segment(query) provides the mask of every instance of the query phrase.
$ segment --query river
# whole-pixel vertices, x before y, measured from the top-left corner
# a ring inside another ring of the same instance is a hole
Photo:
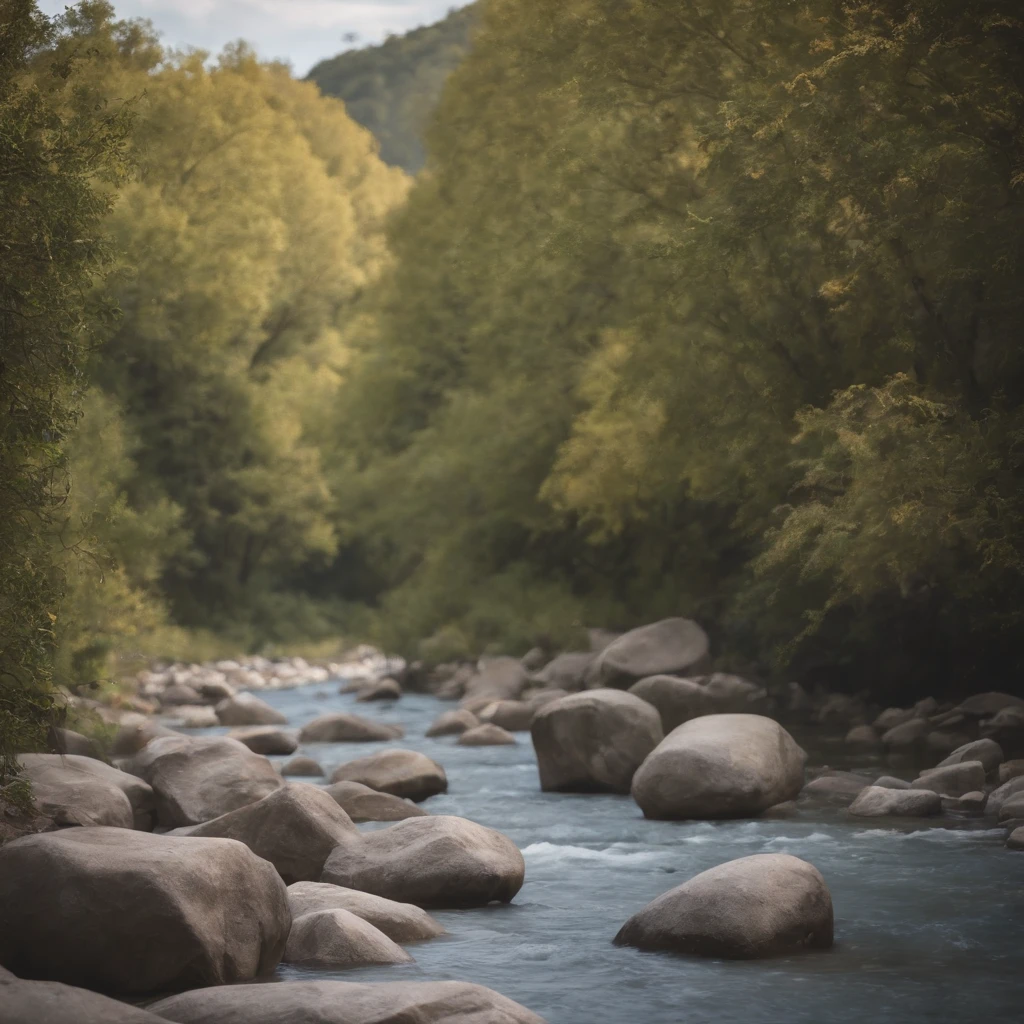
[[[703,823],[647,822],[629,797],[541,794],[530,736],[520,732],[516,747],[459,747],[453,737],[427,739],[423,733],[437,714],[456,705],[409,694],[393,705],[358,704],[331,684],[258,694],[299,726],[328,711],[344,710],[405,727],[405,740],[370,744],[305,744],[297,752],[319,759],[325,770],[383,748],[401,746],[421,751],[444,765],[450,791],[423,804],[431,813],[460,815],[504,832],[521,848],[526,862],[526,882],[512,905],[433,913],[451,935],[408,947],[415,964],[318,972],[281,965],[280,978],[326,977],[355,981],[458,979],[488,985],[556,1024],[895,1024],[944,1021],[1000,1023],[1024,1021],[1024,855],[1004,849],[1005,831],[967,820],[879,826],[831,808],[802,809],[791,819]],[[624,921],[656,896],[708,868],[739,856],[782,851],[808,860],[820,870],[833,893],[836,944],[831,951],[768,961],[718,961],[614,947],[611,940]],[[818,749],[798,734],[811,753],[810,765],[850,760],[839,747]]]

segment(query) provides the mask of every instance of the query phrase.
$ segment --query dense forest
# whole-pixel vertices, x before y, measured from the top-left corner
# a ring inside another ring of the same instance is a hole
[[[358,123],[369,129],[379,141],[381,159],[412,173],[419,172],[425,161],[424,133],[437,105],[445,82],[462,61],[469,49],[471,32],[476,20],[476,4],[452,10],[441,22],[400,35],[393,35],[380,45],[350,50],[318,63],[310,72],[308,78],[317,84],[323,93],[343,100],[350,116]]]
[[[27,0],[0,6],[0,198],[4,240],[0,252],[0,748],[10,752],[49,709],[48,686],[110,679],[118,652],[183,656],[205,644],[239,650],[343,636],[434,659],[575,643],[581,626],[624,627],[678,613],[707,625],[724,667],[899,696],[1019,684],[1024,601],[1024,77],[1024,25],[1015,0],[836,0],[580,1],[487,0],[431,29],[319,66],[312,78],[350,108],[239,45],[216,57],[166,52],[145,23],[119,22],[109,4],[90,0],[49,21]],[[428,126],[426,165],[413,182],[389,162],[418,167],[415,131],[474,20],[477,29]]]

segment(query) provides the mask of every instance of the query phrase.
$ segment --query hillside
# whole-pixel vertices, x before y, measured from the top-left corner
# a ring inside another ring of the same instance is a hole
[[[469,36],[476,18],[475,4],[451,12],[442,21],[387,40],[381,45],[345,52],[317,64],[307,76],[326,94],[343,100],[351,117],[371,131],[380,140],[380,156],[388,163],[414,173],[422,167],[425,157],[422,136],[426,122],[435,108],[445,81],[462,60],[469,47]]]

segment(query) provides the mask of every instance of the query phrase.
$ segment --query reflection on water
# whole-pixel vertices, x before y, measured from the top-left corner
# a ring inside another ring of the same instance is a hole
[[[788,820],[694,823],[647,822],[628,797],[541,794],[528,734],[520,734],[517,747],[462,748],[451,738],[425,739],[429,721],[450,705],[416,694],[387,707],[368,707],[323,686],[260,695],[299,725],[329,710],[345,709],[405,726],[406,738],[398,743],[306,745],[297,752],[318,758],[326,769],[387,746],[405,745],[437,759],[447,769],[450,791],[425,803],[429,812],[461,815],[504,831],[521,847],[527,864],[526,884],[512,906],[435,913],[451,936],[408,947],[415,964],[324,973],[282,966],[279,978],[318,976],[360,981],[455,979],[483,983],[526,1005],[555,1024],[891,1024],[944,1021],[999,1023],[1024,1020],[1024,855],[1004,850],[1004,832],[966,821],[935,829],[913,824],[873,827],[836,809],[802,810]],[[814,862],[830,886],[834,902],[836,947],[826,952],[764,962],[708,961],[614,947],[610,941],[624,920],[656,896],[700,871],[732,858],[760,852],[788,852]],[[812,763],[846,768],[869,765],[833,743],[812,750]]]

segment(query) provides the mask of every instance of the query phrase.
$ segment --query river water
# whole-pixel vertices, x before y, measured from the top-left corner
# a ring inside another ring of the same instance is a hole
[[[402,746],[421,751],[445,766],[450,791],[423,804],[430,813],[459,815],[502,831],[518,844],[526,861],[526,882],[513,904],[472,910],[432,912],[451,935],[408,947],[415,964],[336,971],[312,971],[281,965],[280,979],[316,976],[358,981],[455,979],[484,984],[532,1009],[553,1024],[899,1024],[946,1021],[995,1023],[1024,1021],[1024,855],[1004,849],[1005,832],[965,821],[877,826],[829,808],[803,809],[792,819],[704,823],[647,822],[628,796],[541,794],[529,733],[519,733],[516,747],[459,747],[454,736],[428,740],[423,733],[437,714],[456,705],[412,694],[389,706],[358,704],[332,684],[258,694],[298,726],[328,711],[345,710],[405,727],[405,740],[370,744],[306,744],[296,752],[317,758],[326,770],[379,749]],[[835,946],[831,951],[766,961],[716,961],[614,947],[611,940],[626,919],[659,894],[724,861],[761,852],[786,852],[808,860],[821,871],[832,893],[835,913]],[[834,749],[817,752],[798,734],[812,752],[810,763],[840,765]]]

